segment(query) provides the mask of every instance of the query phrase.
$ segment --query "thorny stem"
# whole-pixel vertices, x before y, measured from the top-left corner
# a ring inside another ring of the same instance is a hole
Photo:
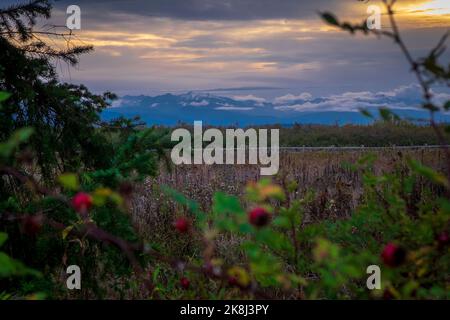
[[[124,240],[109,233],[99,228],[94,223],[84,223],[84,232],[72,230],[71,231],[78,235],[91,237],[89,238],[102,242],[114,245],[122,251],[129,261],[132,266],[134,271],[138,276],[142,276],[144,283],[151,294],[153,291],[154,287],[148,279],[144,275],[144,271],[133,252],[134,246]],[[12,176],[33,191],[41,195],[54,197],[70,206],[69,200],[65,197],[54,192],[54,191],[41,186],[39,184],[36,180],[11,167],[0,167],[0,174],[4,174]],[[59,222],[50,219],[44,215],[45,221],[52,227],[59,230],[63,230],[67,228],[67,226]]]
[[[86,236],[94,240],[112,245],[116,247],[126,256],[133,268],[135,274],[139,277],[143,279],[144,283],[150,294],[157,295],[154,285],[145,274],[144,270],[136,257],[135,252],[139,252],[145,255],[151,256],[161,262],[177,267],[182,266],[183,269],[205,275],[205,276],[227,282],[228,280],[226,273],[214,274],[209,274],[204,268],[165,256],[157,251],[146,246],[142,243],[133,244],[102,229],[97,226],[92,222],[86,221],[77,231],[74,227],[69,233],[82,237]],[[41,186],[34,178],[26,175],[14,168],[8,167],[0,167],[0,173],[14,177],[34,192],[44,196],[50,196],[58,199],[69,206],[70,202],[64,195],[59,195],[54,191]],[[60,222],[51,219],[43,214],[44,221],[53,228],[59,230],[64,230],[68,227]],[[265,292],[260,290],[254,282],[248,290],[254,295],[263,299],[271,299]],[[21,220],[23,217],[7,215],[1,218],[8,220]]]
[[[430,88],[419,69],[418,64],[414,59],[411,54],[409,50],[405,44],[402,38],[396,21],[394,16],[395,14],[393,7],[396,1],[397,0],[391,0],[389,3],[388,0],[383,0],[383,2],[386,6],[391,26],[392,26],[393,32],[392,36],[393,36],[395,42],[400,48],[407,60],[420,85],[423,92],[423,96],[425,100],[428,105],[432,105],[432,96]],[[442,132],[435,122],[434,119],[434,111],[429,109],[430,113],[430,126],[433,128],[444,151],[447,161],[446,170],[447,168],[447,180],[450,181],[450,149],[448,144]],[[450,197],[450,190],[446,191],[448,197]]]
[[[291,219],[291,236],[294,247],[294,259],[295,267],[298,267],[297,266],[299,251],[300,250],[298,241],[297,236],[296,228],[295,224],[294,219]],[[286,195],[286,199],[285,203],[287,209],[291,207],[291,199],[289,191],[287,185],[286,177],[284,177],[283,180],[283,188]]]

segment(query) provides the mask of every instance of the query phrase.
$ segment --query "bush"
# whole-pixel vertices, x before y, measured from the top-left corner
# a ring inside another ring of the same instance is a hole
[[[11,93],[0,92],[1,133],[0,154],[0,298],[161,298],[221,299],[238,298],[337,299],[445,299],[449,298],[450,154],[442,128],[430,120],[430,124],[446,155],[448,170],[444,173],[438,172],[412,159],[407,159],[408,167],[399,166],[393,173],[374,174],[373,157],[367,156],[351,167],[363,173],[364,198],[357,210],[348,218],[306,223],[302,217],[306,207],[316,206],[318,211],[336,207],[322,195],[319,203],[309,194],[300,199],[295,196],[296,182],[285,180],[281,187],[268,180],[247,184],[244,200],[219,192],[214,194],[211,211],[205,214],[198,204],[172,189],[162,188],[166,195],[178,204],[177,219],[164,235],[166,242],[149,242],[141,239],[128,213],[135,185],[156,172],[165,149],[171,146],[166,130],[152,128],[139,130],[135,121],[122,119],[107,124],[99,122],[99,112],[115,97],[107,92],[104,96],[93,95],[84,87],[58,83],[49,59],[53,55],[75,64],[78,54],[89,51],[90,47],[55,52],[44,43],[30,44],[34,17],[50,15],[49,1],[35,0],[28,5],[13,7],[8,19],[16,19],[16,33],[6,21],[4,12],[0,10],[0,28],[7,28],[6,36],[0,36],[0,88]],[[358,31],[392,37],[405,53],[423,89],[424,107],[432,112],[450,107],[449,102],[442,106],[433,105],[430,84],[448,82],[450,72],[437,62],[443,46],[442,40],[425,59],[413,61],[396,28],[390,33],[379,33],[361,26],[342,23],[330,13],[322,15],[328,23],[353,33]],[[83,269],[83,291],[69,292],[65,289],[65,267],[74,263]],[[375,265],[381,268],[381,290],[366,290],[367,268]],[[221,239],[233,239],[234,245],[226,249],[232,254],[226,255],[216,250]],[[416,192],[423,179],[432,187],[427,193]],[[395,24],[392,2],[385,1],[391,21]],[[396,120],[396,116],[384,109],[379,112],[389,121]],[[22,15],[31,16],[28,26],[19,20]]]

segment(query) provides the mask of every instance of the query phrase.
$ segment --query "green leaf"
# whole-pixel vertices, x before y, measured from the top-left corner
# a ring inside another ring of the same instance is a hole
[[[439,109],[439,108],[433,104],[432,103],[428,103],[424,105],[423,104],[423,108],[427,109],[427,110],[435,112],[440,110]]]
[[[445,110],[449,110],[450,108],[450,100],[446,102],[443,107]]]
[[[0,279],[8,277],[16,273],[16,268],[13,260],[7,255],[3,252],[0,252]]]
[[[34,129],[32,128],[23,128],[18,130],[17,130],[14,134],[12,138],[17,144],[22,143],[28,141],[31,136],[34,132]]]
[[[36,276],[40,276],[39,272],[32,269],[28,268],[19,261],[14,260],[5,253],[0,251],[0,278],[6,278],[12,276],[31,275]]]
[[[225,194],[226,193],[218,192],[214,195],[213,204],[213,211],[217,214],[230,213],[234,213],[241,214],[245,213],[240,204],[240,202],[238,198],[234,196],[230,196]]]
[[[65,240],[72,230],[74,226],[71,225],[71,226],[66,227],[62,232],[62,239]]]
[[[8,238],[8,235],[6,233],[2,232],[0,232],[0,247],[5,243]]]
[[[327,23],[331,25],[338,26],[339,26],[339,23],[335,15],[331,13],[327,12],[323,12],[325,13],[321,13],[321,16],[323,20]]]
[[[293,254],[294,249],[290,241],[284,233],[276,232],[270,229],[263,229],[256,233],[256,237],[257,241],[264,244],[273,249],[278,250],[285,250]]]
[[[347,31],[353,34],[355,33],[355,30],[353,26],[348,23],[343,23],[341,26],[342,29]]]
[[[360,109],[360,111],[359,109],[360,113],[369,118],[373,118],[373,115],[366,109]]]
[[[278,227],[285,228],[290,228],[291,226],[291,220],[290,222],[289,218],[282,216],[278,216],[273,220],[273,224]]]
[[[162,186],[161,188],[164,193],[170,197],[176,202],[181,205],[186,207],[189,211],[195,215],[198,221],[198,222],[202,223],[205,222],[206,216],[206,215],[201,209],[199,204],[195,201],[187,198],[182,194],[174,189],[167,186]]]
[[[316,244],[314,249],[313,250],[313,254],[315,261],[320,263],[325,262],[331,262],[336,261],[339,255],[339,247],[331,242],[327,240],[322,238],[318,238],[317,240],[316,238]]]
[[[243,233],[244,234],[248,234],[252,232],[253,230],[252,226],[248,223],[241,223],[243,224],[239,225],[239,232]]]
[[[12,95],[6,92],[0,91],[0,102],[6,101],[6,100]]]
[[[382,119],[386,121],[399,120],[400,120],[400,117],[387,108],[380,108],[379,111],[379,113]]]
[[[412,159],[408,159],[408,163],[412,169],[412,170],[421,175],[427,178],[431,181],[435,183],[446,187],[449,188],[449,182],[445,176],[440,173],[435,171],[431,168],[424,165],[417,161]]]
[[[64,174],[63,174],[58,177],[58,181],[64,188],[68,190],[75,191],[79,189],[79,180],[77,175],[70,173],[66,173]]]
[[[292,182],[291,180],[287,186],[287,191],[290,193],[295,192],[298,188],[298,182],[294,180],[292,180]]]
[[[12,135],[6,142],[0,143],[0,157],[6,158],[10,157],[15,150],[21,143],[26,142],[33,133],[33,129],[31,128],[23,128],[14,132]]]

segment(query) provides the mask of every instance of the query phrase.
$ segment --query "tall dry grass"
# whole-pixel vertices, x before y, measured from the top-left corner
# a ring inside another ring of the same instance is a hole
[[[398,150],[389,148],[374,151],[358,150],[311,151],[299,152],[280,152],[280,172],[272,179],[277,183],[282,184],[286,180],[298,182],[298,188],[289,196],[293,199],[303,198],[309,191],[313,196],[313,201],[305,210],[305,223],[325,219],[336,219],[348,217],[358,204],[363,194],[361,174],[349,168],[346,163],[353,164],[370,152],[376,156],[374,167],[375,173],[391,172],[395,169],[400,170],[406,170],[406,159],[410,157],[436,169],[442,169],[445,163],[443,152],[438,149],[424,149]],[[157,178],[148,179],[143,185],[137,186],[137,191],[132,203],[132,218],[142,235],[161,241],[171,241],[170,237],[173,219],[177,215],[184,214],[183,210],[161,192],[160,186],[165,185],[182,192],[185,196],[198,202],[205,213],[209,210],[213,196],[216,191],[221,191],[238,196],[242,195],[246,184],[251,181],[256,181],[260,179],[259,166],[255,165],[182,165],[169,168],[162,166],[161,172]],[[426,189],[432,188],[423,180],[416,187],[419,194]]]

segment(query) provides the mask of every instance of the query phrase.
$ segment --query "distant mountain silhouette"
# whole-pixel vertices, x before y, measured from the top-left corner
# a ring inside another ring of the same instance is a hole
[[[167,94],[156,96],[124,96],[111,107],[102,112],[102,117],[105,121],[124,116],[130,118],[138,115],[148,125],[165,125],[172,126],[181,122],[190,123],[201,120],[204,124],[217,126],[232,125],[246,126],[251,125],[264,125],[275,124],[290,125],[294,123],[309,124],[368,124],[374,120],[367,117],[356,111],[342,110],[344,111],[314,109],[298,110],[298,106],[302,107],[308,105],[319,105],[326,102],[326,98],[317,98],[308,100],[296,99],[280,102],[269,102],[252,96],[235,98],[224,97],[206,93],[198,93],[191,92],[179,95]],[[429,113],[424,110],[408,108],[394,108],[390,109],[401,117],[415,119],[427,119]],[[444,114],[438,114],[436,120],[442,122],[450,122],[450,115]],[[379,112],[376,106],[367,108],[376,116]]]

